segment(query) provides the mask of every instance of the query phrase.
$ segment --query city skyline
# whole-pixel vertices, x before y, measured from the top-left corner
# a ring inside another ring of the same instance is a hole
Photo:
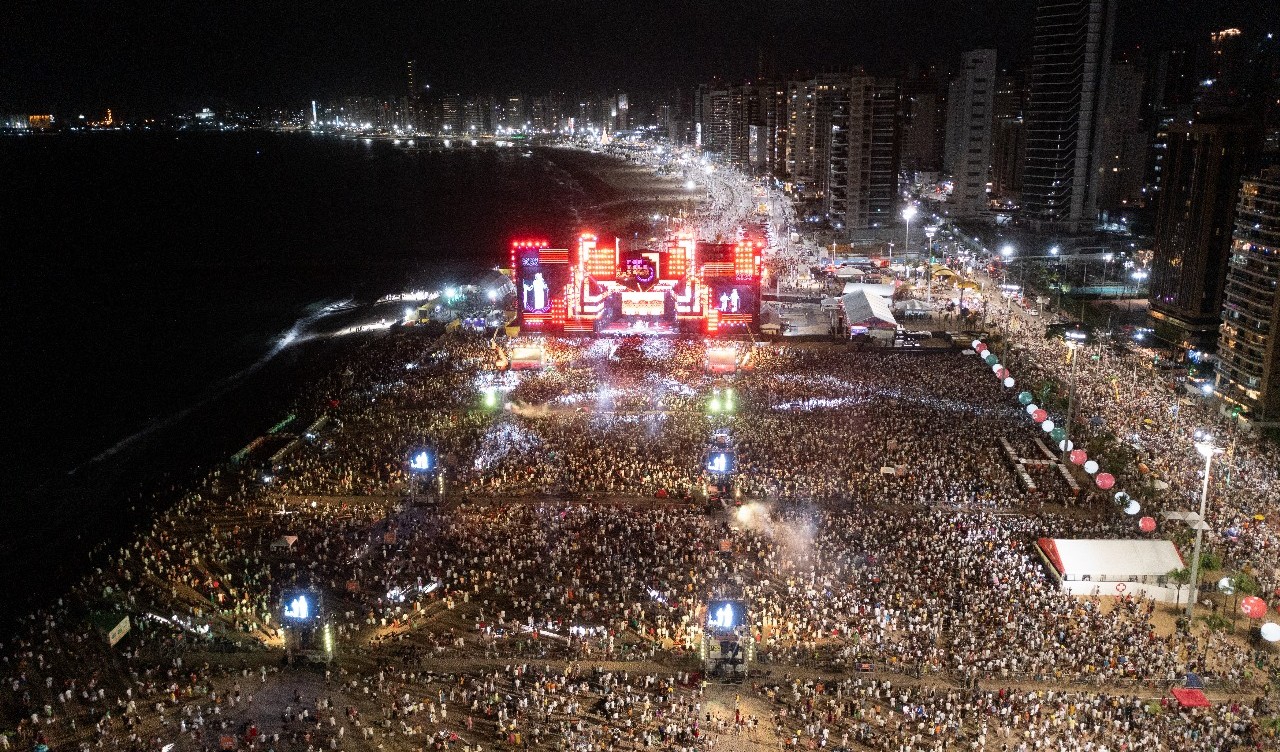
[[[900,3],[705,3],[692,6],[661,3],[639,7],[568,3],[469,2],[447,6],[371,6],[354,10],[347,4],[323,2],[291,7],[250,8],[235,15],[193,5],[158,11],[58,2],[0,10],[6,28],[17,29],[0,57],[0,110],[71,111],[114,107],[118,113],[173,111],[226,102],[255,108],[351,94],[400,91],[406,60],[416,60],[419,91],[482,92],[622,89],[645,93],[717,78],[729,81],[753,79],[761,69],[772,78],[785,79],[800,71],[848,70],[863,65],[871,74],[898,74],[914,65],[954,68],[961,52],[994,47],[1001,70],[1028,62],[1035,0],[940,3],[917,0]],[[1118,4],[1115,49],[1180,43],[1222,24],[1258,27],[1271,19],[1260,4],[1234,1],[1207,7],[1192,3],[1137,0]],[[1158,16],[1182,18],[1181,24],[1150,24]]]

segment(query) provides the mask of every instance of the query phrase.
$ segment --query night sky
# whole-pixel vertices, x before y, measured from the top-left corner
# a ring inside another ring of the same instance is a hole
[[[659,91],[721,76],[732,81],[753,76],[761,49],[777,60],[777,71],[820,70],[863,64],[874,72],[897,73],[910,62],[951,65],[963,49],[996,45],[1003,66],[1028,54],[1035,0],[788,0],[587,2],[580,0],[478,0],[381,2],[365,0],[264,0],[256,2],[9,0],[0,4],[0,113],[38,110],[99,112],[108,105],[123,113],[231,104],[299,106],[308,99],[354,94],[402,94],[405,59],[418,60],[418,80],[437,91],[486,93],[605,90]],[[1129,0],[1121,4],[1117,45],[1158,44],[1229,25],[1280,30],[1280,10],[1265,0]]]

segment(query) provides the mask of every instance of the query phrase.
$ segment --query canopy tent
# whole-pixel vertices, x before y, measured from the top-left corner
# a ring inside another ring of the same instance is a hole
[[[737,351],[732,347],[721,347],[719,348],[708,348],[707,353],[707,372],[714,374],[731,374],[737,371]]]
[[[292,535],[283,535],[273,542],[270,547],[273,549],[291,549],[298,539],[298,536]]]
[[[959,277],[958,273],[946,266],[936,264],[932,266],[931,273],[934,278],[940,278],[944,277],[949,278],[957,278]]]
[[[1181,707],[1187,708],[1192,707],[1209,707],[1210,703],[1202,690],[1189,688],[1172,688],[1171,691]]]
[[[857,292],[844,295],[841,299],[846,324],[851,327],[860,327],[882,329],[896,329],[897,323],[888,303],[885,299],[866,290],[862,290]]]
[[[510,357],[510,370],[539,370],[545,365],[545,352],[541,345],[512,347]]]
[[[1165,576],[1171,571],[1184,568],[1185,564],[1173,543],[1166,540],[1125,539],[1119,540],[1089,539],[1059,539],[1039,538],[1035,544],[1064,589],[1076,594],[1098,593],[1105,595],[1144,595],[1153,599],[1174,601],[1176,588],[1166,586]]]
[[[836,277],[841,279],[856,278],[860,278],[866,275],[865,271],[856,267],[845,266],[847,267],[839,267],[835,269],[834,273]]]
[[[896,310],[908,312],[927,312],[931,310],[929,305],[923,301],[915,299],[909,299],[897,302],[894,306]]]
[[[759,327],[761,331],[766,334],[776,334],[780,333],[784,325],[783,317],[773,307],[763,307],[760,313],[760,323]]]
[[[847,282],[842,291],[842,295],[848,295],[866,291],[884,298],[891,298],[895,289],[893,284],[871,284],[852,282]]]

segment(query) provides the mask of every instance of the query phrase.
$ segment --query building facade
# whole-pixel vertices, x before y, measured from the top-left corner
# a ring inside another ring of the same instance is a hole
[[[1169,127],[1163,186],[1157,206],[1150,284],[1150,315],[1160,337],[1188,349],[1212,350],[1217,336],[1227,264],[1230,254],[1233,220],[1241,177],[1252,162],[1257,139],[1255,128],[1239,121],[1216,123],[1183,123]]]
[[[1022,196],[1022,216],[1032,227],[1048,230],[1081,230],[1092,226],[1096,216],[1095,189],[1096,157],[1115,9],[1115,0],[1039,0],[1036,10],[1030,95],[1026,116],[1027,147]]]
[[[897,221],[899,157],[898,87],[895,79],[857,73],[830,87],[830,112],[825,129],[826,143],[821,150],[826,156],[822,196],[824,212],[833,226],[846,232],[886,226]]]
[[[990,163],[992,140],[993,98],[995,90],[996,50],[974,50],[963,54],[961,72],[949,87],[945,170],[952,176],[953,187],[947,213],[957,216],[975,216],[987,209],[987,182]]]
[[[1258,177],[1245,180],[1240,191],[1226,280],[1219,341],[1216,392],[1226,403],[1238,407],[1247,418],[1258,423],[1280,424],[1280,302],[1277,288],[1280,283],[1280,168],[1271,168]]]

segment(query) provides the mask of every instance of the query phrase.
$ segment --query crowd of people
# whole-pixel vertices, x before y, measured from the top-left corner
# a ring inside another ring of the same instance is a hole
[[[697,339],[540,339],[548,365],[539,371],[499,371],[505,351],[489,340],[407,331],[373,340],[311,387],[295,411],[329,418],[280,453],[216,468],[144,533],[107,556],[67,596],[19,621],[0,649],[0,710],[9,727],[0,744],[141,750],[505,748],[601,749],[822,746],[837,749],[1233,749],[1274,739],[1274,650],[1203,630],[1162,627],[1155,604],[1139,598],[1073,597],[1062,592],[1030,544],[1038,537],[1129,537],[1134,521],[1107,504],[1069,504],[1062,486],[1022,487],[999,442],[1030,452],[1041,432],[972,353],[860,353],[840,346],[736,343],[741,370],[731,377],[707,373],[707,343]],[[1108,374],[1124,356],[1110,354],[1077,369],[1081,439],[1137,436],[1149,470],[1112,469],[1134,490],[1151,475],[1170,484],[1165,504],[1178,504],[1197,482],[1193,460],[1173,456],[1178,433],[1202,418],[1193,404],[1170,418],[1167,397],[1134,394],[1117,401]],[[1242,435],[1231,457],[1231,493],[1215,496],[1215,523],[1241,529],[1212,543],[1267,581],[1275,565],[1266,491],[1275,456]],[[749,616],[740,636],[755,646],[754,675],[727,689],[702,672],[707,605],[718,598],[740,601]],[[292,592],[316,593],[332,633],[334,661],[314,671],[281,663],[303,653],[282,620],[282,598]],[[1009,365],[1025,384],[1053,378],[1059,363],[1055,345],[1027,331]],[[1220,699],[1210,709],[1182,709],[1163,698],[1189,671],[1201,675]],[[708,445],[717,433],[733,456],[733,492],[709,496]],[[126,614],[131,633],[111,648],[98,625]]]

